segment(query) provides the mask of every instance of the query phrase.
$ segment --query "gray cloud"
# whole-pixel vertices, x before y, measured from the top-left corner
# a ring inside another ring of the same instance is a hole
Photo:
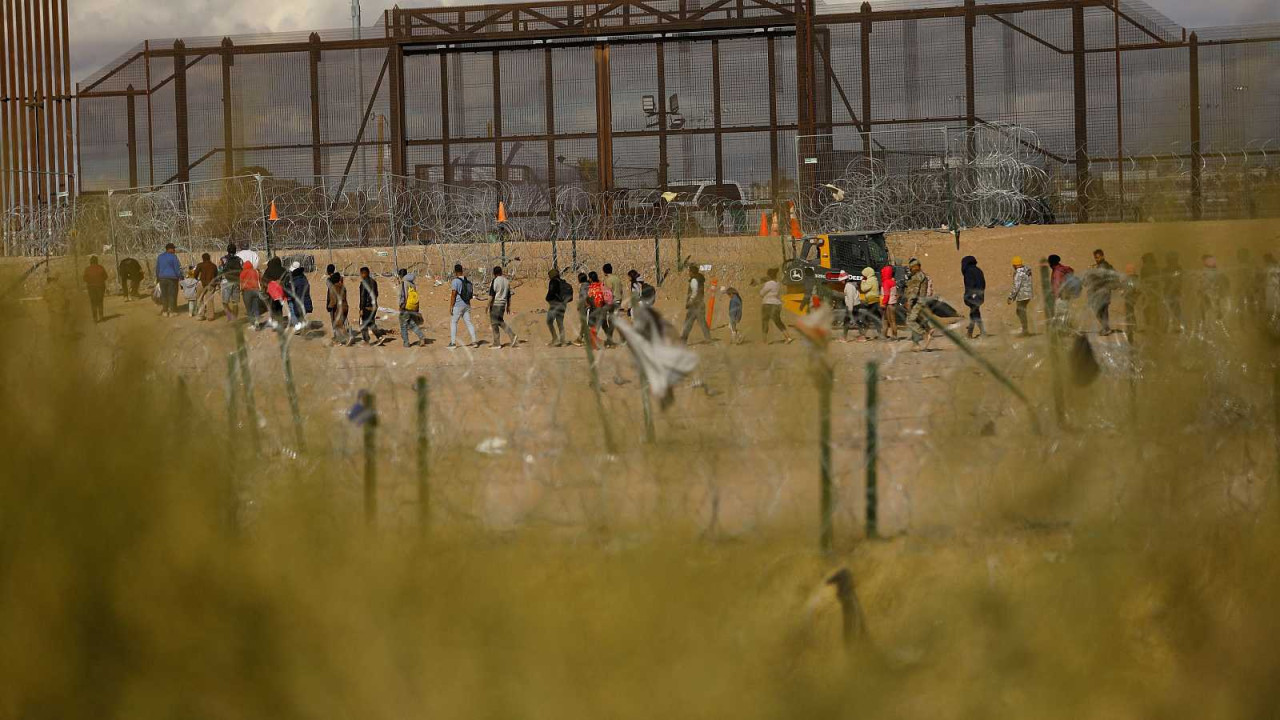
[[[349,3],[343,0],[175,0],[123,3],[118,0],[76,0],[70,3],[73,77],[80,79],[97,70],[145,39],[210,36],[339,28],[349,26]],[[1280,2],[1269,0],[1147,0],[1181,26],[1194,27],[1280,21]],[[363,11],[367,27],[390,3],[365,1]],[[473,4],[455,1],[439,3],[446,5]],[[411,1],[402,4],[409,6],[417,4]]]

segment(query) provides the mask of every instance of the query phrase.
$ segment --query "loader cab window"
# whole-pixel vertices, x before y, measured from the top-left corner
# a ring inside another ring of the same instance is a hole
[[[800,260],[813,263],[820,263],[821,257],[821,253],[820,249],[823,241],[819,238],[805,238],[799,256]]]

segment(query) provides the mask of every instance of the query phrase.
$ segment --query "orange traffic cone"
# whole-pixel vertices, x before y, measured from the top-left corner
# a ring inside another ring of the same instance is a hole
[[[768,213],[763,213],[762,211],[759,229],[759,237],[769,237],[769,217]]]
[[[276,205],[274,200],[270,202],[269,215],[269,221],[278,221],[279,217]]]
[[[505,204],[500,200],[497,213],[497,223],[503,223],[507,222],[507,214],[505,208]]]
[[[790,232],[793,239],[801,239],[803,236],[798,219],[795,215],[792,215],[790,222]]]
[[[706,318],[708,329],[711,325],[714,314],[715,303],[718,287],[718,283],[716,280],[712,280],[710,284],[710,295]]]

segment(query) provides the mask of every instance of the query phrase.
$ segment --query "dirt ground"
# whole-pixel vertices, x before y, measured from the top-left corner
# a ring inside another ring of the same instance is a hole
[[[374,392],[382,418],[383,514],[411,517],[417,494],[413,476],[417,376],[427,377],[431,388],[430,435],[438,494],[433,512],[494,529],[540,523],[554,527],[582,525],[603,514],[640,524],[654,513],[679,515],[706,531],[732,535],[780,525],[811,524],[817,504],[817,393],[810,371],[813,352],[803,344],[761,343],[756,286],[766,267],[776,265],[780,252],[777,238],[685,239],[682,254],[713,267],[709,279],[738,287],[745,300],[746,345],[729,346],[724,299],[716,306],[713,344],[695,344],[701,364],[667,409],[655,409],[657,447],[645,445],[639,377],[625,348],[601,353],[602,412],[594,403],[584,348],[547,348],[543,294],[548,255],[544,246],[510,246],[508,257],[519,257],[513,324],[523,341],[519,347],[492,351],[483,306],[473,313],[482,348],[448,351],[448,290],[438,277],[454,256],[473,264],[493,247],[399,248],[396,259],[418,271],[429,346],[331,347],[326,330],[289,340],[289,352],[311,459],[348,464],[352,483],[340,490],[359,502],[360,432],[342,418],[361,388]],[[865,365],[880,363],[880,520],[886,533],[948,525],[980,515],[982,501],[923,469],[946,450],[943,439],[1028,432],[1028,413],[957,348],[941,338],[930,353],[909,353],[909,341],[833,344],[826,353],[835,370],[833,421],[834,468],[840,528],[851,531],[861,526],[866,425]],[[1020,227],[965,231],[958,250],[950,233],[920,232],[890,236],[890,250],[899,261],[919,257],[941,297],[961,308],[960,257],[973,254],[988,275],[987,336],[976,347],[1018,382],[1032,383],[1042,370],[1046,336],[1016,337],[1017,320],[1006,302],[1014,254],[1031,265],[1052,252],[1077,269],[1087,268],[1096,247],[1120,270],[1147,252],[1180,251],[1184,267],[1193,267],[1203,251],[1214,251],[1229,269],[1239,247],[1250,247],[1254,257],[1280,249],[1272,223],[1228,222],[1189,225],[1101,225]],[[107,298],[108,323],[80,326],[84,346],[102,354],[105,372],[124,348],[145,348],[185,378],[187,387],[213,407],[225,407],[227,356],[236,347],[226,320],[162,319],[150,300],[127,302],[115,295]],[[289,457],[299,457],[284,388],[280,346],[274,333],[247,333],[260,429],[267,447]],[[593,268],[609,260],[621,274],[635,265],[653,280],[652,241],[578,243],[579,261]],[[677,322],[684,283],[672,270],[676,247],[664,240],[659,309]],[[384,251],[336,251],[333,261],[349,273],[364,263],[389,275],[391,263]],[[323,280],[312,275],[315,317],[323,317]],[[393,305],[396,289],[390,278],[380,277],[383,306]],[[41,300],[33,295],[19,302],[24,311],[37,314]],[[1043,312],[1036,301],[1033,327],[1044,328]],[[268,498],[272,481],[265,479],[258,502]],[[559,247],[559,264],[566,265],[570,248]],[[396,329],[395,317],[383,317],[380,326]],[[1126,341],[1115,335],[1105,341],[1118,347]],[[1093,331],[1092,320],[1081,318],[1081,328]]]

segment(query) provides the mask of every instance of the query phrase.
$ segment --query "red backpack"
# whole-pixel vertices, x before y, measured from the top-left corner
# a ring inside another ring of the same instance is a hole
[[[588,287],[588,297],[590,307],[595,308],[605,307],[607,304],[605,290],[601,282],[591,283]]]

